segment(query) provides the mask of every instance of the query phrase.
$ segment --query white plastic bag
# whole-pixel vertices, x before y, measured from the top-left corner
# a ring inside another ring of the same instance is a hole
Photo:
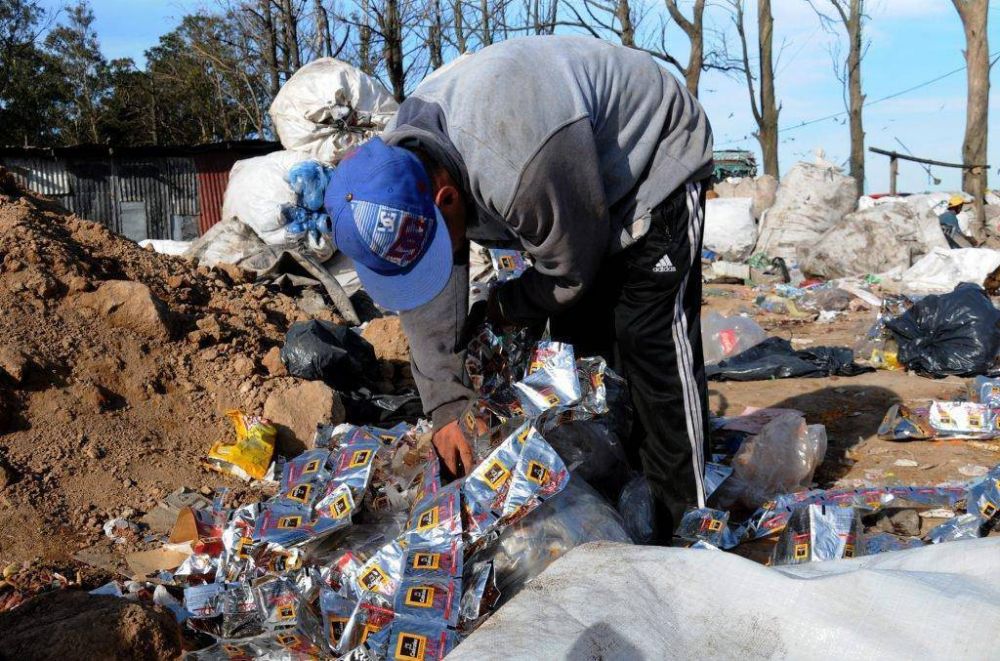
[[[733,458],[732,465],[734,471],[727,484],[727,494],[752,509],[759,506],[775,494],[791,492],[809,486],[816,468],[822,461],[827,448],[826,430],[823,425],[807,425],[802,414],[796,412],[781,415],[766,424],[757,435],[745,441]]]
[[[915,263],[898,277],[900,289],[908,293],[939,293],[950,292],[961,282],[970,282],[981,286],[985,278],[1000,266],[1000,251],[983,248],[972,248],[956,249],[936,248]]]
[[[179,256],[184,254],[190,247],[192,243],[191,241],[160,240],[156,239],[146,239],[139,242],[139,246],[143,248],[150,247],[154,251],[160,254]]]
[[[766,332],[753,320],[748,317],[734,315],[728,318],[715,311],[711,311],[701,317],[704,358],[705,364],[715,364],[722,360],[733,356],[761,342],[768,337]]]
[[[769,210],[774,204],[778,187],[778,181],[774,176],[765,174],[758,177],[755,181],[755,188],[753,196],[752,211],[754,216],[758,221],[762,219],[765,212]]]
[[[716,252],[725,259],[741,261],[749,257],[757,238],[757,230],[752,211],[752,197],[721,197],[707,200],[705,212],[704,241],[705,247]]]
[[[800,162],[785,174],[778,187],[774,204],[767,212],[761,222],[759,240],[755,250],[771,257],[781,257],[789,261],[798,261],[797,248],[815,246],[820,235],[856,208],[857,202],[854,178],[844,174],[840,168],[826,163],[813,164]]]
[[[222,220],[237,219],[253,229],[266,244],[275,245],[285,243],[286,237],[281,209],[284,204],[297,204],[297,196],[287,181],[287,175],[292,166],[309,158],[308,154],[290,151],[280,151],[261,156],[237,161],[232,168],[223,201]]]
[[[282,87],[272,103],[269,112],[282,145],[287,149],[304,152],[326,163],[332,163],[344,152],[382,130],[398,109],[398,104],[389,92],[378,82],[350,64],[331,58],[319,58],[299,69]]]
[[[880,204],[849,214],[821,235],[813,246],[800,247],[800,267],[804,272],[830,279],[834,278],[882,273],[896,269],[905,270],[918,259],[935,248],[947,248],[948,244],[941,230],[937,217],[928,210],[919,211],[913,206],[900,202]]]
[[[265,248],[264,244],[251,228],[235,219],[228,219],[215,224],[202,236],[191,244],[183,256],[195,260],[201,265],[211,267],[220,263],[237,264],[248,257],[256,254]]]

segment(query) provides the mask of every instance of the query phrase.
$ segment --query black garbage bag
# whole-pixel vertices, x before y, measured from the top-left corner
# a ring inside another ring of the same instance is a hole
[[[350,328],[321,320],[310,320],[293,324],[287,333],[285,343],[281,350],[281,359],[292,376],[310,380],[321,380],[339,391],[349,391],[370,385],[370,378],[379,373],[375,352],[371,344]]]
[[[786,339],[775,337],[770,337],[762,342],[730,358],[713,365],[706,365],[706,378],[714,380],[748,381],[798,377],[815,378],[835,375],[842,376],[853,376],[875,370],[855,363],[853,350],[845,347],[818,347],[806,350],[796,351]]]
[[[409,391],[396,395],[388,395],[384,394],[374,395],[366,388],[340,393],[342,402],[345,407],[347,422],[358,426],[371,425],[384,428],[391,427],[400,422],[415,424],[424,413],[418,393]]]
[[[899,344],[898,361],[908,369],[926,376],[943,377],[948,375],[971,376],[996,373],[995,361],[1000,347],[1000,314],[982,288],[973,283],[961,283],[949,294],[926,296],[901,315],[885,323]]]

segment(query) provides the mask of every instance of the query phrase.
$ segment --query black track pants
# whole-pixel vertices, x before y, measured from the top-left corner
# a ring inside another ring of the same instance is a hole
[[[700,328],[701,280],[700,265],[705,199],[702,183],[685,184],[653,211],[651,229],[637,244],[607,260],[594,286],[570,309],[549,320],[552,338],[573,344],[578,355],[603,355],[628,382],[636,418],[627,451],[647,476],[656,502],[659,541],[668,541],[687,505],[704,506],[705,496],[703,483],[708,419],[707,396]]]

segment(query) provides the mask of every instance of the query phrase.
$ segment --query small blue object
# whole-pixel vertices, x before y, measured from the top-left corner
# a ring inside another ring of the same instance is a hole
[[[281,210],[281,215],[288,235],[300,235],[309,232],[328,235],[332,234],[332,223],[328,215],[319,211],[314,211],[297,205],[284,205]]]
[[[292,166],[288,173],[288,182],[298,197],[299,204],[309,210],[318,211],[322,209],[324,201],[326,187],[328,183],[330,170],[320,163],[313,160],[306,160]]]

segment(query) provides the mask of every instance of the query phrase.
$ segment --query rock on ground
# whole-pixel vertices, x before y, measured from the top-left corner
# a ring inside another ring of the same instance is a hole
[[[274,346],[262,358],[262,364],[270,376],[274,377],[287,375],[287,370],[281,358],[281,352],[280,347]]]
[[[410,352],[407,338],[403,330],[401,321],[398,316],[387,316],[371,320],[361,335],[373,346],[376,356],[380,360],[410,362]]]
[[[20,350],[10,346],[0,346],[0,372],[4,372],[16,383],[20,383],[26,375],[30,365],[30,359]]]
[[[387,316],[374,319],[369,322],[362,335],[373,347],[381,369],[381,378],[380,388],[386,391],[401,391],[415,386],[410,366],[410,351],[408,342],[399,316]]]
[[[162,301],[155,297],[145,284],[132,281],[106,281],[99,286],[96,291],[81,294],[76,301],[80,306],[95,310],[104,317],[109,325],[130,330],[150,338],[163,339],[169,338],[170,330],[167,311]]]
[[[33,599],[16,609],[0,615],[0,659],[50,659],[62,661],[66,659],[175,659],[181,655],[181,631],[173,615],[165,609],[112,596],[92,596],[83,591],[67,590],[47,593]]]
[[[315,429],[318,424],[339,424],[345,421],[345,409],[338,393],[320,381],[305,381],[284,389],[276,389],[268,398],[264,405],[264,416],[273,422],[278,432],[278,451],[283,454],[292,456],[312,447]]]

